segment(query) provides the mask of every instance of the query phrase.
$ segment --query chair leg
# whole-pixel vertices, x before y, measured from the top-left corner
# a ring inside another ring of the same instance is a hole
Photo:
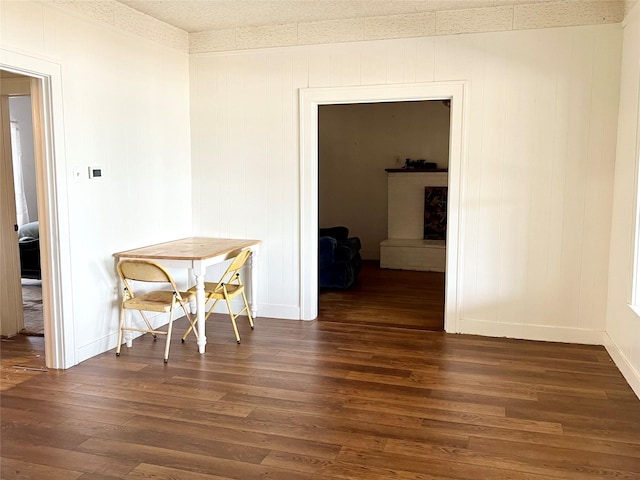
[[[127,348],[132,348],[133,334],[131,329],[132,325],[132,320],[133,312],[127,316],[126,309],[124,318],[123,327],[124,338]]]
[[[198,321],[197,315],[192,323],[182,337],[181,341],[184,343],[188,335],[193,331],[197,338],[198,334],[196,328],[195,328]],[[213,312],[214,307],[215,307],[219,300],[220,299],[216,299],[211,305],[211,307],[207,309],[205,303],[205,315],[204,320],[206,321]]]
[[[197,315],[194,317],[191,316],[191,311],[187,312],[186,304],[181,303],[182,308],[189,323],[190,324],[187,330],[181,338],[181,342],[184,343],[189,333],[193,331],[197,340],[198,336],[197,328],[195,328],[197,321]]]
[[[118,336],[116,352],[116,356],[120,356],[122,340],[124,323],[125,315],[125,309],[121,308],[119,325]]]
[[[184,334],[181,339],[181,341],[183,344],[191,331],[194,331],[197,337],[197,331],[196,333],[195,327],[198,321],[197,317],[196,317],[193,322],[188,328]]]
[[[244,290],[242,292],[242,297],[244,301],[246,311],[250,326],[252,330],[254,329],[254,325],[253,320],[251,313],[246,296]]]
[[[154,330],[154,329],[147,317],[143,311],[139,311],[139,312],[147,326],[147,327],[150,331]],[[156,334],[152,332],[152,335],[154,339],[154,341],[157,340],[157,336]]]
[[[229,313],[237,342],[239,345],[240,343],[240,338],[236,323],[235,317],[232,308],[231,304],[228,298],[225,295],[225,299]]]

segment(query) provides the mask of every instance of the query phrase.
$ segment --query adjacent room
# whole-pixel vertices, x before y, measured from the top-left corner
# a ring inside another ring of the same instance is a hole
[[[23,322],[19,322],[18,329],[24,335],[42,336],[44,332],[42,305],[42,279],[40,263],[38,208],[38,200],[34,148],[30,77],[0,70],[2,106],[2,131],[10,134],[6,139],[10,144],[5,161],[11,161],[11,174],[3,178],[3,188],[8,194],[8,198],[2,197],[2,208],[16,213],[14,231],[18,234],[13,240],[18,250],[19,268],[14,275],[20,279],[20,288],[15,290],[18,304],[22,301]]]
[[[319,277],[321,318],[341,321],[346,308],[359,312],[351,322],[433,330],[444,330],[444,282],[446,249],[446,193],[444,202],[430,197],[433,191],[446,192],[449,155],[450,105],[448,100],[323,105],[319,107]],[[347,228],[344,232],[331,233],[337,227]]]

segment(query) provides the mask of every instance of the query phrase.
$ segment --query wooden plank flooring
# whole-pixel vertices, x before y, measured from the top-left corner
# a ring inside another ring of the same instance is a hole
[[[19,335],[10,339],[4,338],[0,338],[0,391],[9,389],[41,373],[45,366],[44,351],[44,338],[41,336],[27,336]]]
[[[168,365],[162,362],[163,343],[144,336],[118,358],[110,351],[65,371],[37,372],[10,373],[12,365],[39,361],[43,344],[23,336],[0,343],[2,358],[0,477],[5,480],[24,479],[175,479],[183,480],[260,479],[293,480],[365,479],[436,480],[440,479],[497,480],[544,479],[640,479],[640,403],[602,347],[488,338],[353,322],[333,312],[331,321],[304,322],[258,318],[253,332],[244,321],[239,324],[243,344],[237,346],[227,317],[217,315],[210,320],[207,353],[199,356],[193,336],[183,345],[178,338],[187,326],[184,319],[177,321]]]
[[[323,289],[320,294],[319,309],[320,317],[323,321],[342,322],[346,321],[352,324],[388,326],[438,331],[444,331],[444,307],[445,273],[380,269],[378,261],[364,261],[356,284],[348,290]]]

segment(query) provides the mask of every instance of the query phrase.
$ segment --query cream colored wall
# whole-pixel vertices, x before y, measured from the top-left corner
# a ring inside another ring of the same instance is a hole
[[[439,168],[448,168],[449,108],[439,101],[426,102],[400,102],[369,104],[325,105],[320,107],[319,118],[319,211],[320,227],[344,225],[349,227],[351,236],[358,236],[362,243],[362,255],[364,259],[380,259],[379,243],[387,238],[387,168],[399,168],[403,166],[406,158],[421,159],[437,163]]]
[[[467,141],[462,175],[461,222],[462,240],[459,261],[461,331],[494,335],[597,343],[602,341],[606,301],[609,238],[618,97],[621,33],[619,25],[608,25],[336,44],[191,56],[194,226],[199,233],[263,238],[260,304],[266,315],[299,318],[299,235],[299,163],[298,88],[351,86],[459,80],[468,81]]]
[[[68,243],[59,245],[62,259],[65,335],[71,335],[75,343],[75,351],[65,355],[76,363],[115,346],[118,314],[117,281],[113,253],[121,250],[186,236],[191,233],[191,166],[189,112],[188,55],[95,21],[75,16],[45,3],[27,2],[0,2],[0,46],[3,52],[17,52],[60,67],[62,85],[61,96],[54,103],[62,105],[54,129],[62,132],[63,145],[53,170],[60,188],[57,193],[61,207],[58,220]],[[86,173],[89,165],[104,166],[104,178],[90,181]],[[73,178],[73,171],[77,167],[83,174],[77,182]],[[2,54],[0,64],[11,56]]]
[[[620,108],[618,120],[618,138],[615,177],[609,277],[608,302],[606,328],[608,336],[606,346],[620,369],[640,398],[640,316],[630,308],[634,259],[633,255],[635,236],[634,228],[637,203],[637,193],[638,165],[640,161],[640,59],[640,6],[637,5],[628,17],[624,30],[620,101]]]

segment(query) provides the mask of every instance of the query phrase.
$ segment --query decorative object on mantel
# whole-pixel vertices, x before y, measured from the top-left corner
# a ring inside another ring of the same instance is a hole
[[[414,169],[416,168],[421,169],[436,169],[438,165],[434,162],[428,162],[424,159],[412,160],[408,158],[405,161],[404,169]]]
[[[444,172],[448,172],[448,169],[444,168],[445,169],[435,168],[388,168],[384,170],[389,173],[423,173]]]

